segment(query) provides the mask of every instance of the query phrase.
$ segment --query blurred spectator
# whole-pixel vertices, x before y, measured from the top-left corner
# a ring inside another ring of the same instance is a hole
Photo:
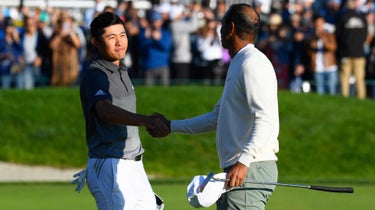
[[[24,67],[22,73],[23,84],[22,85],[24,89],[32,89],[35,87],[36,83],[41,77],[41,68],[44,56],[48,56],[49,50],[48,41],[42,31],[38,30],[37,25],[38,17],[30,16],[25,16],[24,21],[24,30],[21,36],[23,47]]]
[[[306,27],[302,25],[301,16],[299,13],[295,13],[291,16],[290,21],[291,21],[290,25],[293,38],[292,39],[291,63],[290,68],[290,82],[289,86],[292,93],[298,93],[302,92],[303,76],[306,75],[306,70],[305,66],[309,63],[306,61],[307,56],[306,49],[306,40],[309,35],[309,31]]]
[[[220,34],[220,31],[222,23],[221,23],[223,16],[227,10],[226,3],[224,0],[219,0],[216,9],[214,10],[215,12],[215,17],[217,25],[218,34]],[[222,47],[222,55],[220,63],[221,65],[220,70],[222,70],[222,79],[225,79],[228,67],[231,59],[228,49],[226,49]],[[217,85],[220,83],[221,85],[222,81],[216,81],[213,83]],[[221,43],[221,37],[219,37],[220,41]],[[255,1],[258,2],[260,1]]]
[[[89,28],[89,26],[92,21],[97,14],[103,12],[103,11],[107,5],[106,4],[105,0],[92,0],[95,1],[95,6],[92,8],[86,10],[85,12],[84,19],[85,27],[88,28]]]
[[[106,6],[105,6],[102,12],[105,13],[103,12],[107,12],[116,13],[116,9],[108,5]]]
[[[368,40],[369,44],[367,56],[366,71],[366,80],[367,78],[369,85],[370,95],[374,100],[375,98],[375,4],[373,1],[372,4],[368,5],[370,9],[369,8],[369,12],[367,16],[368,26],[368,31],[370,35]]]
[[[276,13],[272,13],[270,17],[268,26],[267,31],[263,32],[259,37],[257,45],[259,49],[269,57],[274,66],[276,73],[278,81],[279,88],[289,88],[289,64],[291,60],[291,52],[292,48],[290,31],[286,26],[282,24],[282,16]]]
[[[334,31],[327,29],[326,24],[324,17],[320,16],[316,16],[314,19],[314,27],[315,31],[313,36],[309,43],[309,52],[311,60],[311,68],[314,73],[315,82],[316,86],[316,90],[318,94],[325,94],[336,95],[338,86],[338,74],[337,72],[338,68],[336,60],[336,53],[337,47],[336,40],[334,35]]]
[[[50,43],[50,47],[52,50],[52,72],[51,85],[56,86],[65,86],[74,84],[78,77],[79,71],[79,61],[78,50],[81,46],[80,39],[75,29],[74,22],[73,18],[69,15],[67,11],[62,10],[59,15]]]
[[[119,3],[118,4],[116,9],[115,10],[115,14],[119,16],[121,20],[125,22],[125,12],[128,6],[128,1],[125,1],[121,0],[117,2]]]
[[[341,92],[344,97],[350,97],[350,91],[349,93],[350,85],[349,80],[353,73],[355,80],[356,94],[358,98],[362,99],[366,97],[365,74],[365,69],[366,61],[364,47],[368,35],[367,28],[367,23],[365,14],[358,10],[358,0],[348,0],[345,7],[342,15],[339,19],[336,26],[336,38],[338,45],[338,54],[340,61],[340,74]]]
[[[305,26],[311,26],[313,23],[313,18],[314,14],[312,9],[310,0],[308,0],[303,3],[305,3],[303,7],[303,11],[300,14],[302,13],[302,24]]]
[[[371,92],[371,96],[374,100],[375,98],[375,39],[373,39],[370,46],[370,53],[368,57],[366,73],[366,77],[369,81],[370,88]]]
[[[145,28],[141,28],[139,36],[139,46],[141,54],[142,66],[145,71],[145,84],[150,86],[155,84],[155,79],[160,78],[162,86],[168,86],[170,82],[170,75],[169,62],[170,52],[172,45],[172,37],[170,31],[166,28],[163,27],[163,21],[162,16],[158,11],[153,11],[150,15],[149,20],[149,24]]]
[[[44,49],[43,50],[42,60],[41,71],[41,78],[39,85],[50,85],[50,83],[52,72],[52,52],[50,47],[49,46]],[[47,40],[48,44],[53,33],[53,29],[51,25],[51,20],[50,15],[48,11],[52,12],[52,8],[47,8],[46,10],[42,11],[41,12],[39,16],[39,20],[37,24],[38,31],[40,31]]]
[[[356,2],[356,8],[354,13],[366,13],[369,36],[365,42],[364,51],[367,85],[372,84],[372,60],[374,21],[374,0],[304,0],[286,1],[264,0],[247,1],[252,4],[260,15],[262,24],[256,45],[265,47],[260,49],[270,57],[275,67],[280,88],[289,88],[294,92],[301,92],[301,81],[312,80],[311,59],[306,56],[308,48],[307,40],[311,34],[312,16],[319,15],[323,16],[328,24],[339,25],[338,21],[349,13],[345,2]],[[170,28],[173,39],[173,45],[171,53],[170,77],[179,84],[189,84],[194,79],[213,78],[213,74],[206,76],[201,73],[201,53],[197,53],[197,48],[208,50],[197,44],[198,38],[202,38],[203,33],[199,29],[208,27],[204,21],[206,19],[215,19],[220,21],[228,5],[232,3],[244,2],[246,1],[229,1],[219,0],[215,2],[207,0],[198,1],[160,0],[153,0],[151,3],[153,11],[158,11],[162,16],[164,29]],[[138,40],[141,27],[145,28],[148,24],[146,17],[145,8],[136,8],[138,2],[117,0],[118,6],[110,8],[107,0],[91,0],[96,4],[92,8],[80,10],[83,14],[75,14],[78,18],[82,15],[82,24],[84,31],[76,25],[74,30],[78,35],[80,42],[78,53],[81,66],[91,60],[95,56],[90,50],[90,42],[87,42],[88,32],[86,28],[96,14],[104,10],[109,9],[119,15],[126,22],[126,30],[129,41],[129,47],[124,61],[129,70],[130,75],[141,80],[145,79],[144,62],[140,60],[143,56],[139,50],[142,43]],[[59,9],[50,6],[44,9],[23,6],[22,8],[16,7],[3,7],[0,13],[0,24],[2,17],[13,17],[14,25],[20,27],[24,16],[39,16],[38,27],[49,40],[53,32],[52,27],[59,17]],[[338,32],[342,39],[337,40],[340,50],[336,51],[338,64],[341,69],[341,64],[347,64],[351,62],[340,62],[348,59],[341,59],[343,55],[338,53],[349,51],[344,42],[358,46],[355,52],[362,52],[360,44],[354,44],[351,33]],[[46,48],[41,68],[43,77],[50,79],[52,72],[50,48]],[[9,81],[17,81],[13,86],[18,86],[17,79],[21,82],[22,74],[12,74]],[[229,63],[228,53],[224,48],[221,60]],[[274,23],[279,22],[274,30],[270,30],[271,26],[269,25],[271,18]],[[192,13],[193,6],[202,8]],[[0,39],[4,40],[4,32],[0,31]],[[354,94],[350,91],[358,89],[351,86],[349,95]],[[354,80],[350,72],[350,85]],[[44,84],[51,84],[43,78]],[[368,88],[369,94],[374,91]],[[360,33],[353,33],[356,37]],[[178,14],[184,14],[177,18]],[[18,60],[22,61],[21,55]],[[366,95],[366,90],[362,96]],[[0,51],[4,51],[3,47]]]
[[[274,1],[275,0],[253,0],[253,6],[257,7],[258,6],[260,7],[260,11],[259,12],[257,11],[261,18],[263,16],[268,16],[271,12],[271,8],[273,7],[272,5]]]
[[[44,35],[48,40],[52,36],[53,30],[53,29],[50,25],[50,19],[49,15],[47,11],[41,11],[40,16],[39,14],[39,19],[37,24],[38,30],[42,31]]]
[[[202,68],[200,72],[203,76],[203,84],[207,85],[211,84],[211,80],[213,79],[215,85],[219,85],[222,79],[225,72],[224,66],[221,60],[223,56],[223,49],[221,43],[220,37],[218,37],[218,25],[216,20],[212,19],[207,19],[206,23],[197,37],[197,42],[196,42],[199,53],[201,60],[201,64]]]
[[[158,12],[162,15],[163,23],[164,21],[164,26],[168,26],[169,27],[170,16],[169,16],[171,8],[171,6],[170,2],[166,2],[165,1],[161,2],[158,2],[153,5],[153,10],[157,11]]]
[[[341,0],[329,0],[325,2],[324,7],[322,7],[319,9],[317,14],[321,15],[325,18],[326,22],[332,24],[336,24],[340,15],[340,13],[342,2]]]
[[[197,30],[199,26],[198,22],[199,22],[198,12],[200,11],[200,4],[195,3],[192,11],[187,11],[184,5],[175,2],[171,7],[170,14],[171,23],[170,24],[173,40],[173,45],[171,59],[171,75],[173,79],[176,79],[177,84],[187,84],[189,79],[190,64],[192,60],[192,56],[190,40],[190,35]]]
[[[22,46],[19,34],[19,32],[15,26],[13,21],[11,17],[5,17],[3,23],[3,31],[4,29],[3,35],[0,41],[0,63],[1,83],[3,89],[8,89],[12,87],[12,82],[16,77],[16,87],[22,87],[22,82],[21,77],[17,76],[21,73],[24,62],[22,56]]]
[[[140,18],[138,15],[138,12],[134,5],[133,1],[127,1],[124,15],[125,23],[125,27],[128,39],[128,49],[125,58],[124,62],[128,69],[129,69],[129,73],[131,77],[139,77],[144,78],[144,76],[138,67],[139,62],[138,57],[138,44],[139,44],[138,40],[138,36],[140,31],[139,29],[141,24],[141,20],[145,22],[145,17]]]
[[[218,0],[217,3],[214,14],[215,15],[215,19],[219,21],[221,21],[222,20],[227,8],[226,5],[226,4],[225,0]]]

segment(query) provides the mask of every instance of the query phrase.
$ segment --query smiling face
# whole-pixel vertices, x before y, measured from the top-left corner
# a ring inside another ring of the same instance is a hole
[[[119,65],[121,60],[125,57],[126,52],[128,45],[128,41],[124,26],[121,24],[115,24],[104,28],[104,32],[101,36],[101,37],[100,41],[94,38],[92,40],[93,45],[98,49],[100,55],[104,58],[108,60],[117,65]]]

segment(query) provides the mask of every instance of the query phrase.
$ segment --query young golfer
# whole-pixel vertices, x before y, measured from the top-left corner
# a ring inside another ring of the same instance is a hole
[[[80,94],[82,107],[86,123],[86,137],[89,158],[86,172],[89,189],[96,201],[97,209],[102,210],[157,210],[156,199],[145,172],[142,161],[143,150],[138,131],[138,126],[143,126],[152,131],[154,137],[166,136],[170,129],[159,119],[154,117],[141,115],[136,113],[136,97],[133,86],[123,61],[128,45],[128,41],[124,25],[120,18],[112,13],[102,13],[93,20],[90,27],[92,37],[91,42],[97,50],[99,57],[93,61],[84,75],[80,87]]]
[[[268,185],[250,185],[243,181],[277,182],[278,173],[276,164],[278,148],[279,119],[278,112],[277,82],[274,69],[268,58],[254,46],[256,35],[260,25],[260,17],[253,8],[246,4],[234,4],[229,9],[222,20],[221,39],[223,47],[229,50],[232,59],[228,71],[222,96],[211,112],[185,120],[174,120],[170,122],[171,133],[201,133],[216,130],[216,142],[221,167],[228,173],[226,178],[230,180],[226,184],[228,190],[234,187],[242,187],[222,194],[217,203],[217,210],[251,209],[264,209],[275,187]]]

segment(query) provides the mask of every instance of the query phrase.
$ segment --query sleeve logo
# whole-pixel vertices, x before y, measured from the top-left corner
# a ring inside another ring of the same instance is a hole
[[[98,90],[95,94],[95,96],[98,96],[105,95],[104,91],[100,90]]]

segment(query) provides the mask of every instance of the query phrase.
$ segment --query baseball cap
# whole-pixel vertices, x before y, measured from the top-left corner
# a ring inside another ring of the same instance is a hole
[[[185,7],[182,5],[172,5],[170,9],[169,15],[172,20],[176,18],[182,14],[184,13]]]
[[[155,21],[162,20],[162,16],[159,12],[153,11],[150,16],[150,21]]]
[[[171,9],[171,4],[168,2],[164,2],[162,3],[158,6],[156,7],[156,11],[162,14],[169,14],[169,13]]]
[[[200,187],[207,176],[203,175],[198,175],[193,177],[193,178],[187,187],[187,199],[190,205],[191,205],[196,208],[205,207],[209,207],[214,204],[215,204],[218,199],[220,198],[221,194],[226,192],[225,185],[224,187],[225,183],[224,181],[217,181],[213,179],[209,180],[209,181],[202,192],[200,192]],[[221,179],[225,179],[226,177],[226,173],[220,173],[214,175],[214,178]]]
[[[280,25],[282,23],[282,19],[281,15],[280,15],[276,13],[273,14],[272,13],[269,19],[269,24],[272,25]]]

